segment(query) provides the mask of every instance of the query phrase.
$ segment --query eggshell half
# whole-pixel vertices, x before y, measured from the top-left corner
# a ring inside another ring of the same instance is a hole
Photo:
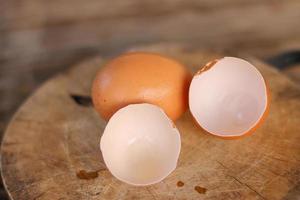
[[[181,146],[180,135],[177,129],[171,120],[167,116],[162,109],[154,105],[148,104],[131,104],[117,111],[110,119],[105,129],[101,139],[100,146],[105,163],[112,174],[118,179],[129,184],[139,186],[149,185],[159,182],[165,178],[176,168]]]
[[[257,69],[251,64],[243,59],[232,57],[226,57],[221,59],[210,62],[195,75],[192,80],[189,91],[189,105],[191,113],[198,124],[206,131],[214,135],[226,138],[236,138],[251,132],[259,123],[265,117],[269,102],[267,87],[263,77]]]

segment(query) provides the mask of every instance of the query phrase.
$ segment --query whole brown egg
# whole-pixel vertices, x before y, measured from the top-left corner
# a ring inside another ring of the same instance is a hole
[[[188,90],[191,79],[191,75],[187,69],[179,62],[167,57],[158,54],[141,52],[134,52],[130,53],[126,53],[108,62],[97,74],[92,87],[92,95],[93,103],[96,109],[104,119],[108,120],[113,114],[121,108],[130,104],[143,103],[149,103],[161,107],[172,120],[176,120],[184,113],[188,106]]]

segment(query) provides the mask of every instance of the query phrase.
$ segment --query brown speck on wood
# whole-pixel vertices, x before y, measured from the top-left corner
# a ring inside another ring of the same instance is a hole
[[[84,170],[81,170],[77,172],[76,175],[79,179],[83,179],[88,180],[93,179],[98,177],[98,171],[94,171],[88,172]]]
[[[200,194],[205,194],[207,190],[207,189],[199,186],[196,186],[194,187],[195,191],[196,191]]]
[[[180,181],[178,181],[177,184],[178,187],[183,187],[184,186],[184,182]]]

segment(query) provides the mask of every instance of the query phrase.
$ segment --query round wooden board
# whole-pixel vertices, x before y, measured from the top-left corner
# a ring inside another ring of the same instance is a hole
[[[8,127],[3,140],[1,151],[1,167],[3,180],[11,199],[67,200],[120,199],[179,199],[292,199],[299,198],[300,184],[300,89],[284,76],[260,61],[248,57],[260,70],[269,84],[272,98],[269,116],[263,125],[252,135],[236,140],[224,140],[205,133],[194,124],[190,113],[186,112],[176,123],[181,133],[182,141],[182,148],[177,169],[163,181],[155,185],[144,187],[134,187],[121,182],[112,176],[109,171],[105,169],[99,148],[99,141],[105,125],[91,106],[76,103],[70,95],[89,95],[92,81],[95,73],[105,61],[100,58],[93,58],[82,63],[66,72],[55,77],[44,84],[26,101],[15,115]],[[221,56],[205,52],[172,47],[164,47],[159,45],[145,49],[174,57],[187,65],[192,72],[205,63]]]

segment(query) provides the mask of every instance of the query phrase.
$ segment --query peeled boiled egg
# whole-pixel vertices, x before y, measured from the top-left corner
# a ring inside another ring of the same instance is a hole
[[[108,120],[117,110],[127,105],[135,103],[150,103],[161,107],[172,120],[176,120],[188,108],[188,88],[191,80],[191,76],[187,69],[180,63],[170,58],[152,53],[135,52],[124,54],[108,62],[97,74],[92,86],[92,97],[94,105],[96,109],[104,119]]]
[[[162,109],[154,105],[148,104],[132,104],[118,110],[110,119],[101,138],[100,145],[105,164],[111,173],[118,179],[129,184],[140,186],[153,184],[159,182],[166,177],[176,168],[181,146],[180,134],[173,123],[164,112]]]
[[[206,131],[214,135],[227,138],[235,138],[246,134],[252,132],[262,120],[264,118],[268,105],[268,94],[266,84],[263,77],[257,69],[251,64],[243,59],[232,57],[224,57],[224,58],[210,62],[199,71],[192,79],[189,91],[189,105],[191,113],[198,124]]]

